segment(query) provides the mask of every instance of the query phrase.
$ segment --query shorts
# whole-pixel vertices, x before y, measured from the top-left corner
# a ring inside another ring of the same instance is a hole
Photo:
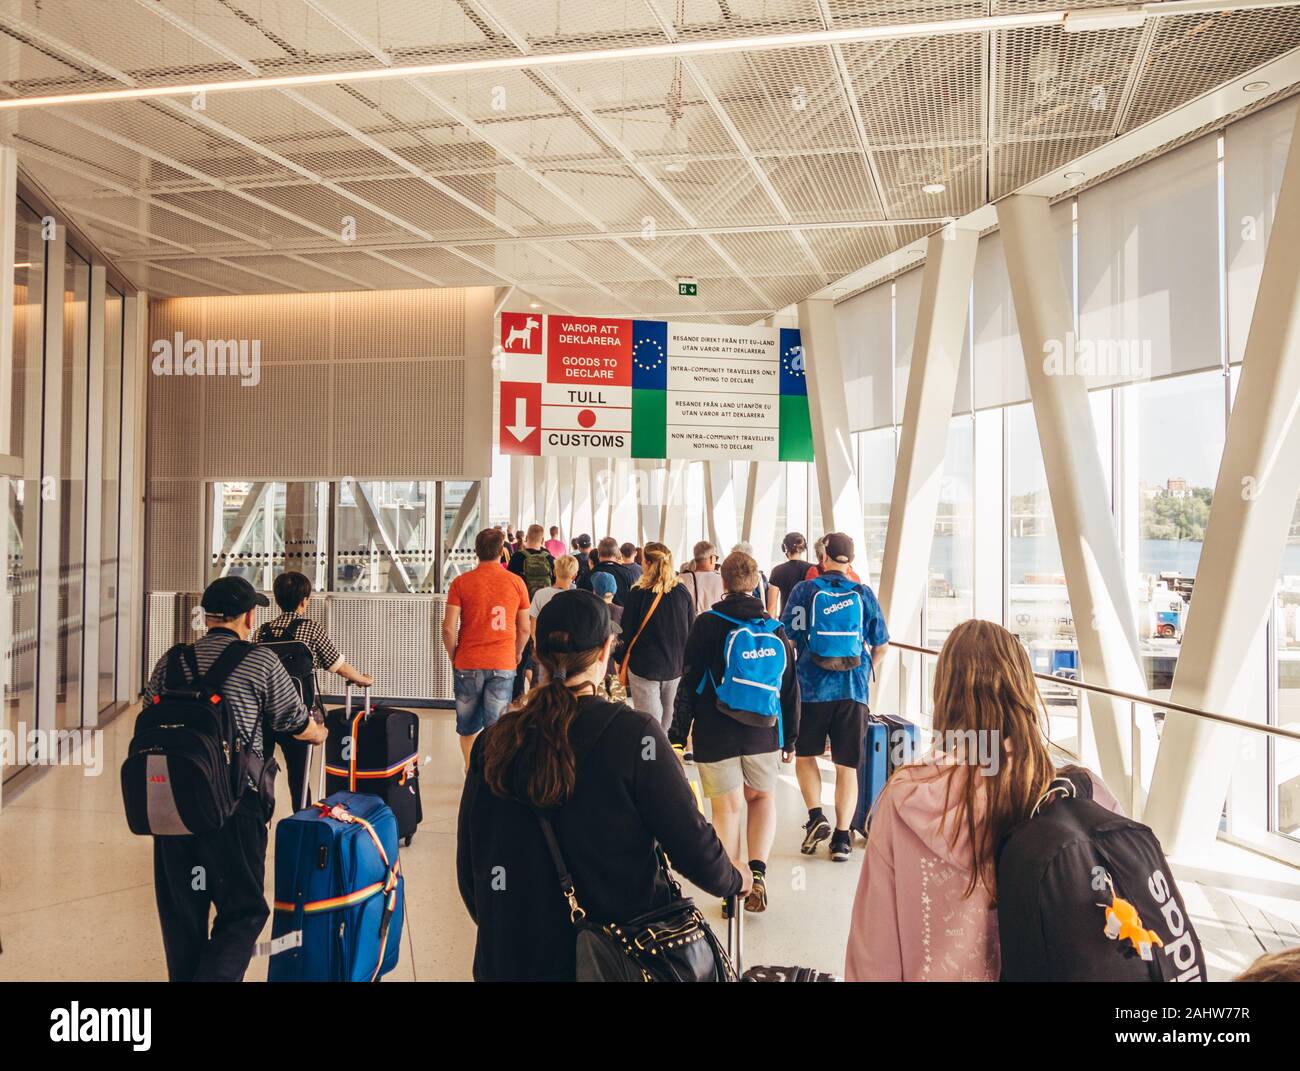
[[[493,725],[510,704],[516,674],[514,670],[469,670],[453,669],[456,713],[456,732],[462,736],[470,736]]]
[[[696,762],[703,794],[708,799],[724,795],[744,785],[757,792],[770,793],[775,792],[780,765],[780,751],[740,756],[713,762]]]
[[[846,699],[824,702],[806,702],[801,705],[799,730],[795,750],[798,757],[819,757],[824,754],[828,736],[830,741],[832,760],[835,765],[857,769],[863,760],[863,743],[868,707],[856,701]]]

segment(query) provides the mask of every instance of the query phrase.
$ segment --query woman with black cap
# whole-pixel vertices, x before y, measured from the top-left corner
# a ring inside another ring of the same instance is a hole
[[[656,841],[682,875],[707,893],[724,898],[748,892],[750,877],[733,866],[716,835],[697,809],[692,791],[657,719],[598,697],[618,631],[604,602],[586,591],[570,590],[555,595],[541,611],[536,622],[537,656],[550,675],[550,682],[531,691],[474,743],[459,813],[457,865],[460,893],[478,928],[473,972],[478,981],[561,981],[574,979],[576,934],[536,812],[549,817],[584,910],[592,922],[616,922],[631,919],[669,903],[675,896],[658,863]]]

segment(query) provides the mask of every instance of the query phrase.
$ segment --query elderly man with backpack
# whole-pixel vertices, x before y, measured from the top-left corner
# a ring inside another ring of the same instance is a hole
[[[800,722],[799,693],[794,664],[796,656],[780,622],[770,617],[753,592],[758,583],[758,564],[747,554],[733,551],[721,565],[724,598],[693,620],[683,656],[683,672],[676,691],[669,741],[680,756],[690,735],[693,739],[694,755],[704,796],[711,801],[713,826],[734,863],[741,868],[740,811],[747,811],[746,838],[752,882],[744,909],[751,912],[765,911],[768,900],[764,875],[775,830],[775,794],[781,762],[791,762]]]
[[[812,856],[820,842],[830,837],[830,855],[834,861],[847,861],[853,848],[850,827],[857,803],[858,768],[862,761],[870,677],[883,658],[890,637],[877,599],[868,586],[850,579],[854,542],[841,532],[826,535],[821,575],[795,585],[781,619],[798,650],[797,670],[801,697],[801,730],[796,745],[796,773],[809,815],[800,851]],[[821,804],[821,778],[816,760],[823,754],[829,737],[836,778],[834,832],[823,812]]]

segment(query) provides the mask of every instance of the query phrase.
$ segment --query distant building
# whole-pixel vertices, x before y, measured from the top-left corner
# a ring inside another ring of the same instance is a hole
[[[1185,479],[1180,477],[1174,477],[1168,479],[1166,483],[1165,493],[1168,497],[1181,498],[1187,497],[1192,493]]]

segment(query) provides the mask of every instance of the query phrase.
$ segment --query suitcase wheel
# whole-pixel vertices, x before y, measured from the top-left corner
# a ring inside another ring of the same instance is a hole
[[[413,833],[407,835],[404,839],[404,845],[408,847],[411,845],[413,838]]]

